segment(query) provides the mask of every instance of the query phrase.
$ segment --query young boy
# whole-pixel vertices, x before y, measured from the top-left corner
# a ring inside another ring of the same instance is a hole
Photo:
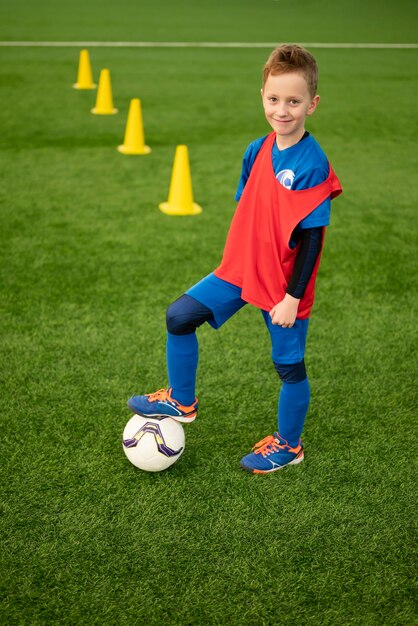
[[[133,396],[128,402],[129,409],[138,414],[153,417],[168,416],[185,423],[192,422],[196,417],[198,406],[195,389],[198,354],[196,329],[205,322],[217,329],[248,302],[259,308],[270,333],[273,363],[282,382],[278,406],[278,431],[254,445],[252,452],[242,459],[241,466],[249,472],[263,474],[303,461],[304,451],[301,436],[310,398],[310,389],[304,362],[305,345],[325,227],[329,224],[331,199],[341,193],[340,184],[319,144],[305,129],[305,119],[316,111],[320,97],[316,93],[318,72],[315,59],[308,51],[296,45],[283,45],[274,50],[265,65],[261,95],[266,118],[273,130],[270,134],[251,143],[245,153],[236,198],[239,202],[231,224],[221,263],[215,270],[171,304],[167,311],[167,348],[168,388],[144,396]]]

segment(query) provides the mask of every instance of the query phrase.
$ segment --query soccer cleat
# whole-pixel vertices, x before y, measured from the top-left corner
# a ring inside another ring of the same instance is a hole
[[[242,468],[251,473],[260,474],[269,473],[283,468],[288,465],[298,464],[304,460],[304,449],[301,439],[296,447],[291,447],[285,439],[280,436],[277,431],[272,435],[267,437],[260,441],[253,447],[253,451],[242,459],[240,464]]]
[[[140,396],[133,396],[128,401],[128,406],[133,413],[146,417],[170,417],[177,421],[185,423],[190,423],[194,421],[197,415],[198,403],[197,398],[192,405],[188,406],[182,405],[171,396],[172,388],[167,389],[161,389],[154,393]]]

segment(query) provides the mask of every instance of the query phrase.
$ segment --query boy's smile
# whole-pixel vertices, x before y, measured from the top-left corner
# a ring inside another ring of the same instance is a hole
[[[310,115],[315,111],[320,99],[316,94],[313,98],[309,92],[307,83],[302,73],[296,72],[292,72],[276,75],[269,75],[261,92],[266,119],[276,133],[276,141],[279,149],[284,149],[297,143],[302,137],[305,131],[304,125],[306,116]]]

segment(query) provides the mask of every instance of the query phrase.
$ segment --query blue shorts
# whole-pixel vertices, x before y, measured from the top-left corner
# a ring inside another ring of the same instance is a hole
[[[214,318],[208,322],[213,328],[217,329],[221,326],[240,309],[247,304],[241,297],[241,288],[219,278],[212,273],[189,289],[186,293],[211,310]],[[260,310],[270,334],[272,346],[272,358],[275,363],[284,364],[292,364],[301,362],[304,358],[309,319],[296,319],[294,326],[291,329],[272,324],[268,311]]]

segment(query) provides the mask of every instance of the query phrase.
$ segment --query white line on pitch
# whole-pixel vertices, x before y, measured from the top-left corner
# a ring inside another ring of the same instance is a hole
[[[106,47],[171,48],[273,48],[279,44],[276,42],[185,42],[122,42],[100,42],[88,41],[80,42],[26,41],[0,41],[0,47]],[[307,48],[350,49],[418,49],[418,43],[332,43],[310,42],[302,42],[301,45]]]

